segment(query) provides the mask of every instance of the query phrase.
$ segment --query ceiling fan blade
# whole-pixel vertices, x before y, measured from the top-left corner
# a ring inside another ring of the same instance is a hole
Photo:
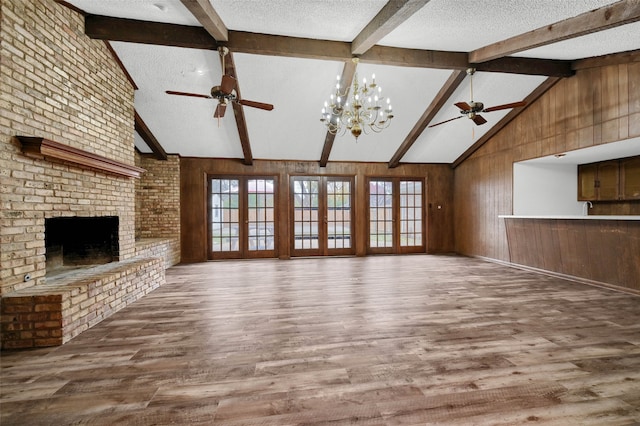
[[[438,123],[427,126],[429,128],[437,126],[463,117],[463,115],[462,115],[455,117]]]
[[[226,107],[227,105],[223,103],[219,103],[216,108],[214,116],[214,118],[220,118],[224,117],[226,111]]]
[[[239,99],[238,103],[244,106],[252,107],[256,108],[271,111],[274,107],[274,106],[270,104],[253,101],[243,99]]]
[[[518,101],[520,102],[516,102],[495,106],[483,109],[482,113],[483,112],[490,112],[500,110],[513,108],[522,107],[526,105],[526,101]]]
[[[168,90],[164,93],[172,95],[186,96],[210,99],[213,98],[209,95],[196,94],[192,93],[173,91]]]
[[[472,108],[468,103],[464,102],[458,102],[454,104],[457,107],[461,110],[466,111],[471,111],[472,109]]]
[[[481,125],[486,123],[488,121],[485,119],[480,115],[476,114],[472,119],[476,125]]]
[[[235,89],[237,81],[235,78],[227,74],[222,75],[222,82],[220,88],[220,90],[226,94],[229,94]]]

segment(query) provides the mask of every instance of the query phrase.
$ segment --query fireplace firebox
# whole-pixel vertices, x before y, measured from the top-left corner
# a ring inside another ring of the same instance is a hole
[[[101,216],[99,217],[62,217],[45,219],[45,227],[46,269],[48,275],[88,266],[110,263],[119,259],[119,218],[115,216]]]

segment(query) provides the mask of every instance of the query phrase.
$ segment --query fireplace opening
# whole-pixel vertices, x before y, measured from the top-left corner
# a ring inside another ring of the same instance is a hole
[[[64,272],[70,270],[108,263],[118,260],[119,252],[119,239],[118,235],[119,221],[118,216],[103,216],[99,217],[64,217],[45,219],[46,274],[50,275]]]

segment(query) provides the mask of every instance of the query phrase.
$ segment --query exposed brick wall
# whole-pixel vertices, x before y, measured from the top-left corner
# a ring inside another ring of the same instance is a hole
[[[163,258],[165,267],[168,268],[179,263],[181,259],[180,246],[180,238],[170,238],[168,239],[141,239],[136,242],[136,256],[142,258]]]
[[[136,238],[180,238],[180,158],[176,155],[169,155],[167,161],[160,161],[145,155],[136,155],[136,165],[147,170],[136,183]]]
[[[83,18],[75,12],[50,0],[0,0],[2,10],[0,26],[1,45],[0,144],[0,294],[45,283],[44,218],[59,216],[119,216],[120,261],[135,256],[135,180],[104,174],[49,160],[28,158],[22,154],[16,135],[43,137],[128,164],[134,165],[133,118],[133,89],[103,42],[85,37]],[[31,279],[25,282],[25,274],[30,274]]]

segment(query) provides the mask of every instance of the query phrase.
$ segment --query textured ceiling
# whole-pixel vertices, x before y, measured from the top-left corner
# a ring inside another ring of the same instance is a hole
[[[233,113],[228,113],[220,120],[213,118],[216,100],[166,95],[166,90],[208,94],[212,86],[219,84],[222,72],[217,51],[113,41],[112,46],[139,88],[135,100],[136,109],[166,152],[185,156],[242,158],[243,154]],[[344,65],[342,61],[264,55],[234,52],[233,56],[242,98],[274,104],[273,112],[243,107],[252,154],[254,159],[320,160],[326,133],[319,120],[320,111]],[[467,52],[612,4],[614,0],[432,0],[378,41],[378,45],[399,48]],[[386,4],[385,0],[211,0],[211,4],[228,30],[312,39],[351,42]],[[350,134],[336,137],[329,161],[390,161],[454,70],[361,63],[357,69],[360,78],[376,73],[376,79],[392,102],[395,116],[390,127],[381,133],[362,135],[357,142]],[[476,126],[466,118],[422,131],[401,162],[452,163],[510,110],[485,113],[488,124]],[[521,57],[574,60],[640,48],[640,24],[634,23],[517,53]],[[73,5],[91,14],[194,26],[202,26],[178,0],[69,0]],[[489,106],[522,100],[545,80],[546,76],[482,72],[474,75],[474,98]],[[430,123],[434,123],[460,115],[453,102],[471,100],[468,76]],[[136,145],[143,152],[151,151],[137,134]]]

